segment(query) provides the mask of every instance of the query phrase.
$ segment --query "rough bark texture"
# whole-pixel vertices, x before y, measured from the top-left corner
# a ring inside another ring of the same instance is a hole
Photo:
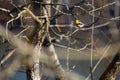
[[[34,26],[35,29],[36,27],[35,32],[35,34],[31,36],[34,36],[31,38],[33,38],[32,42],[35,46],[34,50],[33,48],[33,53],[31,59],[30,57],[29,66],[28,68],[27,66],[28,70],[27,68],[28,72],[27,71],[28,75],[28,80],[41,80],[42,75],[41,66],[39,59],[41,48],[42,43],[47,33],[48,29],[47,30],[48,25],[47,27],[47,23],[46,21],[45,26],[42,22],[41,24],[43,25],[38,24],[37,26],[39,27]],[[47,16],[45,12],[44,14],[45,11],[43,10],[43,6],[41,9],[42,14],[41,12],[40,15]]]
[[[120,54],[118,53],[114,58],[110,65],[108,67],[103,74],[100,79],[101,80],[115,80],[118,73],[120,73]]]

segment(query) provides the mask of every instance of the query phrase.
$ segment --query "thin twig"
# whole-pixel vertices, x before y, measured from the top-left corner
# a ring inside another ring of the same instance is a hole
[[[4,8],[0,8],[0,12],[1,11],[9,13],[11,11]]]
[[[63,27],[63,28],[68,26],[78,28],[74,25],[70,25],[72,24],[68,25],[50,25],[50,27]],[[109,22],[104,23],[99,25],[94,26],[93,29],[94,27],[94,29],[103,27],[111,23]],[[79,30],[83,30],[83,31],[87,30],[91,30],[92,28],[92,27],[86,28],[82,27],[84,28],[79,28]]]
[[[90,13],[94,11],[94,12],[104,8],[110,6],[114,4],[116,4],[116,2],[112,2],[112,3],[107,4],[103,6],[90,11],[88,12]]]
[[[80,51],[84,50],[88,47],[86,46],[89,46],[90,43],[86,44],[83,48],[78,49],[72,48],[62,45],[54,43],[54,45],[62,48],[73,50],[79,52],[84,55],[87,56],[88,56],[88,55],[81,52]]]
[[[29,26],[27,27],[18,33],[15,37],[18,37],[19,36],[30,28],[33,26]]]
[[[54,7],[52,8],[59,12],[65,15],[72,15],[67,13],[66,13]]]
[[[0,66],[2,64],[11,57],[16,50],[16,48],[14,49],[7,54],[0,62]]]

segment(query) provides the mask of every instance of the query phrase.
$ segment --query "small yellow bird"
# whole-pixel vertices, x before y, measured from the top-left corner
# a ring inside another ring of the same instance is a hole
[[[81,22],[80,21],[76,19],[75,22],[76,25],[79,25]]]
[[[75,24],[81,28],[84,27],[85,24],[81,22],[79,21],[81,20],[76,19],[75,22]]]

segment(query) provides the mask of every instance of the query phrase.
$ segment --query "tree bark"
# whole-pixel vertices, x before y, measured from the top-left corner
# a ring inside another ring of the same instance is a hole
[[[102,75],[99,80],[115,80],[117,76],[118,73],[120,73],[120,53],[118,53],[114,58],[113,60],[105,71]]]
[[[29,67],[27,67],[27,73],[28,77],[27,75],[28,79],[29,80],[41,80],[42,75],[40,62],[39,59],[40,53],[39,55],[40,52],[42,43],[46,34],[45,32],[48,31],[41,27],[46,27],[46,24],[45,26],[39,25],[39,27],[37,27],[39,29],[34,29],[37,30],[37,34],[32,35],[34,36],[32,41],[34,42],[32,42],[35,46],[34,50],[33,48],[33,53],[31,58],[29,60]],[[39,28],[42,28],[43,32],[38,30],[41,30]],[[41,12],[40,14],[42,14]],[[33,26],[35,27],[37,26]]]
[[[42,23],[37,22],[40,24],[36,25],[39,27],[34,26],[35,30],[34,29],[35,33],[36,34],[32,35],[32,40],[33,38],[32,42],[35,46],[34,50],[33,48],[33,53],[31,57],[28,59],[28,63],[27,67],[26,71],[27,69],[27,76],[28,80],[41,80],[42,76],[42,72],[41,69],[42,65],[39,58],[41,51],[42,44],[44,40],[46,35],[47,35],[48,31],[48,26],[49,28],[48,24],[49,25],[48,15],[47,10],[48,12],[50,8],[47,8],[46,5],[40,5],[39,15],[42,16],[43,16],[45,17],[43,22],[43,18],[39,19],[39,21],[40,19]],[[39,1],[43,3],[47,3],[52,2],[47,0],[43,1],[45,0],[41,0]]]

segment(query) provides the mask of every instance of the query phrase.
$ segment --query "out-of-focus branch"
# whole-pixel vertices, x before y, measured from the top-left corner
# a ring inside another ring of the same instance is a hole
[[[14,37],[15,35],[8,31],[9,35],[9,43],[14,46],[17,47],[17,51],[19,51],[22,55],[26,55],[31,53],[32,49],[33,49],[31,45],[30,47],[30,44],[26,43],[24,40],[24,43],[21,39]],[[4,78],[8,77],[12,74],[13,74],[15,70],[16,70],[20,67],[21,57],[20,56],[18,57],[13,61],[9,67],[4,70],[0,72],[0,76],[2,80],[4,80]],[[7,39],[6,32],[5,34],[5,30],[1,25],[0,27],[0,36],[1,36]],[[8,58],[14,53],[14,49],[9,55],[2,60],[3,63],[7,58]]]
[[[100,78],[100,80],[115,80],[117,76],[118,73],[119,75],[120,71],[120,54],[118,53],[114,58],[108,67],[105,71]]]
[[[33,46],[24,41],[22,41],[19,37],[15,37],[15,35],[9,31],[8,30],[9,38],[9,43],[19,49],[17,49],[17,50],[24,55],[30,54],[32,49],[33,49]],[[7,39],[6,32],[4,28],[2,27],[4,26],[0,26],[0,36],[5,37],[3,38]]]

